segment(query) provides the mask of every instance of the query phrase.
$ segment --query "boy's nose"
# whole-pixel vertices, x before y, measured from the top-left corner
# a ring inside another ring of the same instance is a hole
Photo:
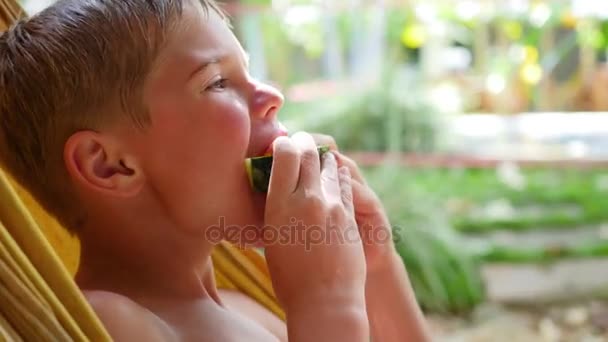
[[[284,97],[280,91],[269,85],[259,82],[255,82],[255,88],[251,101],[250,108],[252,116],[259,118],[265,118],[269,116],[276,116],[277,111],[281,108],[284,102]]]

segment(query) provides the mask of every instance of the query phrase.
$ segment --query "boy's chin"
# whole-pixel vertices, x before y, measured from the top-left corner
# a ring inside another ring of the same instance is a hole
[[[248,215],[240,216],[237,220],[240,224],[227,227],[226,231],[224,231],[224,240],[229,242],[232,244],[241,248],[260,248],[264,247],[263,234],[265,206],[266,204],[266,194],[260,193],[253,193],[252,202],[241,209],[244,209],[240,213],[248,212]],[[253,207],[246,207],[253,204]]]

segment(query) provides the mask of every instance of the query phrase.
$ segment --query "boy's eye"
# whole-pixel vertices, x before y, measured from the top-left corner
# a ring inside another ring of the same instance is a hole
[[[206,90],[222,90],[226,88],[227,79],[223,78],[221,78],[210,85]]]

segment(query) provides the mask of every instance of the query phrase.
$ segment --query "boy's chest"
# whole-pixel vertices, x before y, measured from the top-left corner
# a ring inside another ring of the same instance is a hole
[[[224,341],[229,342],[233,341],[237,342],[244,341],[279,342],[278,338],[256,322],[245,317],[236,312],[220,308],[202,306],[197,308],[176,309],[175,311],[164,313],[162,318],[168,324],[178,337],[177,340],[181,342],[198,341]]]

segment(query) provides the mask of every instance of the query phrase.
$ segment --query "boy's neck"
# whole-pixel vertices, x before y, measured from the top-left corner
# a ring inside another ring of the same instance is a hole
[[[147,302],[162,302],[187,299],[211,299],[221,305],[215,282],[213,267],[210,256],[212,246],[205,243],[193,243],[192,240],[168,237],[161,242],[145,241],[122,246],[113,244],[107,239],[102,239],[98,236],[90,236],[81,233],[81,258],[76,280],[82,290],[99,290],[117,293],[125,296],[145,306]]]

